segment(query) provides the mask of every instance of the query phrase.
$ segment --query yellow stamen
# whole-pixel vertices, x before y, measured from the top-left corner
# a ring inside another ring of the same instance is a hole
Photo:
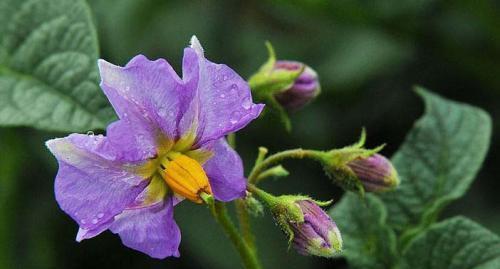
[[[202,203],[202,199],[200,197],[200,193],[206,193],[211,194],[211,190],[207,176],[201,165],[195,160],[185,155],[175,152],[171,152],[161,160],[160,165],[159,173],[171,189],[176,193],[196,203]]]

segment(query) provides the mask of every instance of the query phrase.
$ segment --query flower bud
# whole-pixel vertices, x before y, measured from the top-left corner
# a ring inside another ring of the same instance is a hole
[[[292,84],[278,92],[275,95],[276,100],[285,108],[291,111],[295,111],[303,107],[317,96],[320,92],[320,86],[317,74],[312,68],[300,62],[280,60],[275,62],[273,69],[273,71],[302,71],[298,77],[296,77]]]
[[[327,175],[336,183],[345,189],[351,191],[355,191],[363,195],[365,191],[372,192],[382,192],[394,189],[399,185],[399,178],[397,172],[389,160],[383,156],[377,153],[383,148],[383,145],[373,149],[367,149],[363,148],[366,137],[365,131],[363,130],[360,140],[354,145],[338,149],[331,150],[323,154],[320,160]]]
[[[364,157],[357,158],[347,163],[347,165],[354,173],[361,182],[365,190],[371,192],[381,192],[393,189],[399,184],[398,174],[389,160],[380,154],[375,154],[371,156],[363,158]]]
[[[320,88],[316,72],[304,64],[299,62],[289,61],[277,61],[275,53],[271,44],[267,41],[266,45],[268,50],[269,56],[268,60],[247,80],[255,100],[265,103],[267,113],[279,119],[287,131],[291,131],[291,123],[287,112],[299,109],[317,96],[320,92]]]
[[[339,231],[336,225],[331,219],[317,204],[329,205],[330,202],[323,203],[315,201],[305,196],[295,196],[285,195],[278,197],[264,198],[269,206],[275,220],[284,232],[289,237],[289,241],[300,254],[305,255],[311,255],[325,257],[332,257],[342,250],[342,239]]]
[[[289,225],[294,234],[293,241],[292,240],[294,248],[302,255],[310,255],[326,257],[332,257],[342,250],[342,239],[339,230],[336,225],[326,213],[312,200],[299,200],[295,202],[300,208],[304,216],[304,221],[298,223],[290,222]]]

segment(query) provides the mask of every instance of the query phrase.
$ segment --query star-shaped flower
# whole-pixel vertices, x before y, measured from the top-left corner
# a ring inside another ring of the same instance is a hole
[[[208,194],[221,201],[229,201],[243,196],[246,188],[241,159],[235,151],[228,146],[224,136],[242,128],[258,116],[263,109],[263,105],[253,103],[248,84],[234,71],[226,65],[213,63],[205,59],[203,50],[198,40],[193,36],[191,46],[185,49],[182,65],[182,79],[178,76],[170,65],[163,59],[152,61],[141,55],[135,57],[124,67],[119,67],[100,59],[98,63],[102,80],[101,87],[120,118],[107,127],[106,136],[75,134],[47,141],[47,146],[58,160],[59,168],[55,181],[55,194],[60,207],[80,225],[77,241],[93,237],[108,229],[120,236],[124,245],[157,258],[179,255],[180,231],[173,217],[173,207],[185,198],[201,204],[201,193]]]

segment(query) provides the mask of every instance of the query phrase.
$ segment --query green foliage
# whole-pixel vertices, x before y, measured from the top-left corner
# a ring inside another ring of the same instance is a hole
[[[346,193],[342,199],[331,213],[332,217],[336,222],[342,234],[344,244],[343,253],[352,268],[389,268],[396,254],[396,237],[394,232],[387,224],[387,210],[381,200],[376,196],[372,194],[366,194],[364,201],[360,200],[359,195],[352,193]]]
[[[0,132],[0,146],[2,158],[0,158],[0,213],[3,219],[12,221],[4,221],[0,222],[0,242],[11,242],[13,239],[12,226],[15,221],[11,220],[16,218],[14,211],[15,205],[15,197],[18,187],[18,182],[14,180],[18,173],[22,162],[23,154],[15,149],[17,149],[22,146],[20,139],[15,136],[13,132],[2,130]],[[8,244],[0,244],[0,268],[10,268],[14,267],[13,254],[13,249],[9,248]]]
[[[415,125],[392,160],[400,176],[401,184],[396,191],[378,195],[369,195],[363,200],[352,194],[347,194],[336,207],[331,210],[332,217],[337,221],[345,242],[345,256],[353,268],[498,268],[498,251],[493,250],[499,243],[499,239],[477,224],[463,218],[455,218],[434,225],[440,211],[448,204],[464,195],[484,160],[489,144],[491,132],[491,119],[482,109],[445,99],[422,88],[416,88],[417,93],[424,99],[426,107],[425,114]],[[447,267],[439,264],[450,264],[450,259],[456,259]],[[480,245],[482,252],[476,250]]]
[[[415,125],[408,135],[404,143],[392,159],[393,163],[401,178],[401,184],[398,191],[380,196],[388,207],[390,225],[399,231],[405,230],[408,236],[415,232],[407,228],[417,226],[417,230],[426,226],[435,220],[440,210],[450,202],[460,197],[465,193],[481,165],[484,159],[489,146],[491,131],[491,120],[484,110],[445,99],[418,87],[417,91],[425,101],[426,113]]]
[[[9,0],[0,2],[0,124],[10,126],[30,126],[42,129],[64,131],[78,131],[105,127],[110,118],[111,112],[103,95],[98,86],[98,80],[96,60],[98,59],[98,48],[96,34],[88,8],[83,0],[29,0],[23,1]]]
[[[401,265],[401,269],[472,269],[500,268],[500,238],[480,225],[464,217],[455,217],[433,225],[424,233],[415,238],[415,239],[404,252],[404,264]]]

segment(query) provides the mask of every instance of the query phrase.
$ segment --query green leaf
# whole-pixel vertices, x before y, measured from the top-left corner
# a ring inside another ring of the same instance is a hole
[[[488,150],[491,132],[491,120],[487,113],[480,109],[469,105],[445,99],[422,88],[416,88],[417,93],[424,99],[426,107],[425,115],[418,121],[408,135],[404,143],[392,159],[394,165],[400,176],[401,184],[396,191],[383,194],[380,196],[387,206],[389,215],[388,223],[397,230],[406,233],[409,239],[427,226],[434,222],[439,212],[450,202],[460,197],[465,193],[479,169]]]
[[[463,217],[455,217],[433,225],[425,232],[414,239],[403,255],[403,261],[400,267],[402,269],[473,269],[495,269],[500,268],[500,238],[495,234],[473,221]]]
[[[0,221],[0,242],[12,242],[15,237],[13,231],[16,221],[16,194],[19,188],[20,183],[16,180],[26,156],[18,149],[23,148],[23,142],[15,133],[7,129],[5,129],[0,131],[0,147],[1,151],[0,164],[0,214],[2,217],[2,221]],[[11,268],[15,266],[14,257],[14,250],[10,244],[2,243],[4,244],[0,244],[0,268]]]
[[[394,258],[396,254],[396,237],[394,232],[386,223],[387,215],[387,211],[384,205],[378,197],[372,194],[367,194],[363,200],[359,195],[348,192],[343,197],[339,203],[329,212],[331,217],[335,221],[339,228],[343,239],[344,245],[342,254],[348,261],[351,268],[365,268],[382,269],[391,267]]]
[[[48,130],[73,131],[104,128],[112,115],[106,99],[99,88],[97,68],[98,50],[96,34],[88,7],[83,0],[5,0],[0,3],[0,125],[15,126],[29,126]]]

